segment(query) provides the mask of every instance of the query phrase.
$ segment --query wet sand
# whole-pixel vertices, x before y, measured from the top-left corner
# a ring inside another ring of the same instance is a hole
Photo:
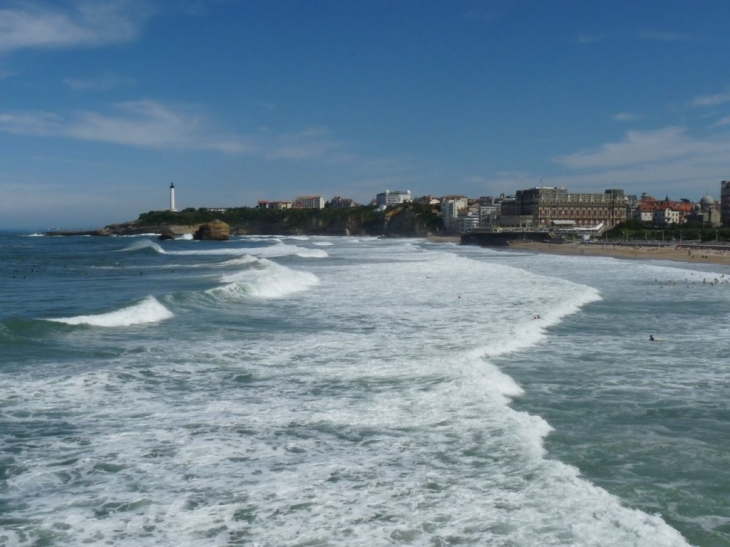
[[[587,245],[578,242],[562,243],[539,243],[523,241],[514,241],[510,243],[510,249],[565,255],[607,256],[621,259],[642,260],[652,259],[677,261],[689,263],[705,263],[725,265],[730,266],[730,246],[726,249],[717,249],[676,245],[657,246],[643,245],[618,245],[593,242]]]

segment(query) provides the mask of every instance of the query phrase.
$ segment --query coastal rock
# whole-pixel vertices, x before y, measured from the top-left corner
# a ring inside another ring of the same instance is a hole
[[[193,234],[193,238],[197,240],[208,240],[223,241],[228,240],[230,232],[229,225],[222,221],[218,220],[214,220],[200,226],[197,231]]]
[[[171,240],[175,239],[175,235],[174,231],[170,228],[166,226],[161,228],[159,237],[157,238],[160,240]]]

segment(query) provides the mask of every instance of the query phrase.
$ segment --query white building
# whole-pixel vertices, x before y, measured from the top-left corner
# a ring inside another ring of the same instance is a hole
[[[410,190],[402,191],[393,191],[387,190],[383,193],[376,194],[376,206],[390,206],[412,201]]]
[[[659,210],[655,210],[653,214],[653,219],[654,223],[659,224],[671,224],[680,222],[680,215],[679,211],[673,210],[667,207]]]
[[[324,198],[320,196],[296,196],[294,203],[293,208],[300,209],[323,209],[325,202]]]
[[[721,215],[721,223],[725,226],[730,226],[730,181],[721,181],[721,197],[720,201]]]
[[[170,183],[170,211],[175,212],[177,211],[175,201],[175,188],[174,183]]]
[[[456,227],[456,220],[458,216],[459,202],[454,199],[444,199],[441,203],[441,211],[444,227],[446,231],[455,231]]]
[[[460,233],[464,233],[479,227],[479,222],[480,220],[478,215],[468,215],[464,216],[460,216],[456,218],[457,231]]]
[[[479,226],[485,228],[498,225],[499,221],[500,206],[496,204],[492,205],[483,205],[479,206]]]

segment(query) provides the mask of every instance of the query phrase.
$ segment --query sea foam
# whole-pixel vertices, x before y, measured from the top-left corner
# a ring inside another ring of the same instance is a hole
[[[155,323],[171,318],[175,315],[153,297],[150,296],[138,303],[122,309],[102,314],[94,315],[84,315],[67,318],[51,318],[47,320],[72,325],[86,325],[104,327],[112,327],[129,326],[138,324]]]
[[[265,259],[252,259],[256,262],[249,262],[243,259],[238,259],[244,265],[248,266],[240,271],[222,276],[221,281],[225,285],[206,291],[210,294],[235,298],[245,296],[268,298],[279,298],[294,293],[306,290],[319,282],[318,278],[312,273],[294,270]],[[227,261],[227,265],[237,261]]]

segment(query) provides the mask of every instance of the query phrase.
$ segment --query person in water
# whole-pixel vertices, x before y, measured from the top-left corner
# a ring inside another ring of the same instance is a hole
[[[655,339],[652,334],[650,334],[649,339],[651,341],[655,341]]]

